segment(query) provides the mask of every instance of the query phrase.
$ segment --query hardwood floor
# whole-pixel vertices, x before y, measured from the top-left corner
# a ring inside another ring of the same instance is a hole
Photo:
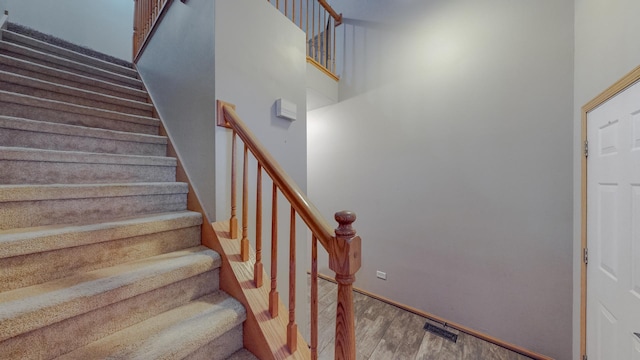
[[[357,355],[357,360],[400,360],[404,359],[441,360],[525,360],[529,358],[453,329],[447,329],[459,335],[456,343],[428,332],[423,329],[427,319],[354,291],[354,297]],[[333,359],[337,286],[331,282],[319,278],[319,359]]]

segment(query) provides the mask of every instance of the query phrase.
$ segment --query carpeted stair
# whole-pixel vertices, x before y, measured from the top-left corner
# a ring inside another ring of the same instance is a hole
[[[242,347],[245,310],[240,303],[219,289],[220,255],[200,244],[201,214],[186,210],[187,184],[176,182],[176,160],[165,156],[168,139],[157,135],[160,125],[136,72],[133,68],[57,46],[65,43],[38,36],[29,36],[29,30],[14,25],[1,32],[0,57],[0,358],[7,359],[256,359]]]

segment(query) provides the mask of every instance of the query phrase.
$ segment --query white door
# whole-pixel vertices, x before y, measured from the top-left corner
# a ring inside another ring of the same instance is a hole
[[[587,236],[589,259],[587,267],[587,353],[589,360],[640,360],[640,83],[636,83],[589,113],[587,119],[588,154],[587,163]]]

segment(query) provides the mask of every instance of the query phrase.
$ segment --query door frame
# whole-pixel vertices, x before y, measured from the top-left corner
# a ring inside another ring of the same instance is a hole
[[[581,293],[580,316],[580,359],[584,359],[586,354],[587,344],[587,265],[584,259],[584,253],[587,247],[587,158],[584,152],[584,148],[587,138],[587,121],[588,113],[615,96],[622,92],[632,85],[640,80],[640,66],[638,66],[604,91],[586,104],[581,109],[581,188],[581,247],[579,255],[581,266]]]

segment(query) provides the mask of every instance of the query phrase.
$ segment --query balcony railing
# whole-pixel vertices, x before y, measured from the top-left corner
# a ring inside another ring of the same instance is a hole
[[[307,59],[329,75],[337,79],[336,72],[336,33],[335,28],[342,24],[342,15],[337,13],[325,0],[267,0],[306,33],[307,53]]]
[[[306,34],[307,60],[337,80],[336,69],[336,29],[342,22],[342,15],[337,13],[325,0],[267,0],[276,8],[303,30]],[[169,6],[172,0],[134,0],[135,4],[134,8],[133,57],[134,61],[138,56],[155,28],[156,24]]]

